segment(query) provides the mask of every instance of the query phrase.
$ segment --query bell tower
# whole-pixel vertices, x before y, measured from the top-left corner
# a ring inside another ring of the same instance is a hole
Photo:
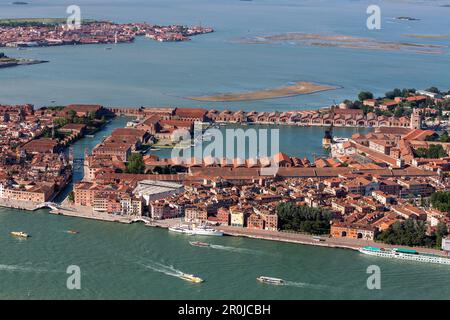
[[[410,128],[413,129],[421,129],[422,125],[422,116],[420,111],[418,108],[414,108],[410,119]]]

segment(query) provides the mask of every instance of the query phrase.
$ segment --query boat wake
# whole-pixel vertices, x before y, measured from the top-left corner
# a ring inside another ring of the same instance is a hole
[[[165,265],[161,263],[157,262],[148,262],[146,263],[139,263],[143,266],[148,269],[165,274],[171,276],[181,278],[181,277],[184,273],[180,270],[177,269],[172,266]]]
[[[25,267],[17,265],[8,265],[0,264],[0,271],[20,272],[47,272],[48,270],[40,268]]]
[[[329,289],[330,287],[323,285],[312,284],[300,282],[288,281],[284,281],[283,286],[287,286],[303,288],[317,289],[318,290]]]
[[[248,249],[244,248],[232,247],[228,246],[216,245],[211,244],[209,247],[214,249],[227,251],[232,252],[244,253],[249,254],[264,254],[264,252],[256,250]]]

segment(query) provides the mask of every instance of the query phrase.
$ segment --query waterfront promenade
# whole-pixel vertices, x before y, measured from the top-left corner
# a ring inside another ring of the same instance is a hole
[[[222,226],[215,227],[226,235],[243,237],[266,240],[292,243],[324,247],[357,250],[362,247],[367,246],[371,246],[389,248],[406,248],[439,255],[444,255],[441,251],[430,248],[399,246],[395,246],[382,243],[378,243],[374,241],[344,238],[332,238],[327,235],[320,236],[320,241],[312,235],[299,233],[253,229],[220,225]],[[50,210],[51,214],[61,215],[94,220],[130,224],[134,222],[145,222],[146,227],[154,227],[167,228],[182,224],[186,224],[182,218],[177,218],[161,220],[154,220],[144,217],[140,218],[133,216],[124,216],[112,215],[107,213],[95,212],[88,208],[71,204],[66,199],[62,203],[56,210]],[[40,204],[27,201],[14,201],[14,203],[5,199],[0,199],[0,207],[4,207],[13,208],[31,211],[38,209]]]
[[[253,229],[221,225],[221,226],[213,227],[221,231],[227,236],[235,236],[258,239],[291,243],[324,247],[357,250],[362,247],[367,246],[371,246],[387,248],[399,248],[414,249],[418,251],[440,255],[444,254],[440,251],[432,248],[416,247],[411,247],[385,244],[367,240],[343,238],[332,238],[327,235],[320,236],[321,241],[317,240],[316,236],[309,234],[300,233]],[[188,224],[181,218],[176,218],[172,219],[168,219],[155,221],[145,224],[150,227],[155,227],[168,228],[172,226],[176,226],[182,224]]]

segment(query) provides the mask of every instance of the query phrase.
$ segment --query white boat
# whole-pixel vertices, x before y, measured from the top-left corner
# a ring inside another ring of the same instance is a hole
[[[214,236],[223,236],[223,232],[217,230],[213,228],[206,226],[198,226],[198,227],[194,225],[191,226],[187,225],[181,225],[173,227],[169,227],[169,231],[185,234],[192,235]]]
[[[337,137],[333,137],[333,143],[344,143],[349,141],[349,139],[347,138]]]
[[[202,283],[204,280],[191,274],[186,274],[184,273],[180,275],[180,278],[187,281],[194,283]]]
[[[13,236],[21,238],[27,238],[30,236],[26,233],[21,231],[12,231],[14,232],[9,233]]]
[[[444,256],[440,256],[432,254],[425,253],[421,253],[414,250],[398,248],[391,249],[387,249],[375,247],[365,246],[367,247],[360,248],[358,252],[368,255],[405,260],[424,262],[439,264],[445,264],[450,265],[450,258]]]
[[[285,283],[285,281],[283,279],[270,277],[265,276],[261,276],[257,278],[258,281],[264,283],[276,285],[281,285]]]

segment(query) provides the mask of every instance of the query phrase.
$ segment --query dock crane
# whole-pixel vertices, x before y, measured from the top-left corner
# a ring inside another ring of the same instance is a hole
[[[333,127],[336,103],[333,99],[334,104],[330,107],[330,114],[331,124],[329,128],[325,130],[325,132],[324,136],[322,140],[322,146],[326,149],[332,148],[331,147],[331,146],[333,139]]]

